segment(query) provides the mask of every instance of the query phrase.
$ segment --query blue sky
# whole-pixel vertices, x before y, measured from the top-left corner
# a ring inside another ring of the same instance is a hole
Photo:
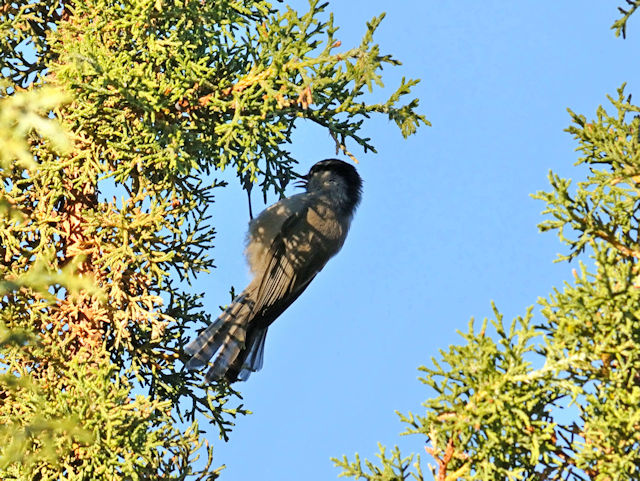
[[[539,234],[537,230],[544,204],[529,197],[532,192],[548,189],[548,170],[579,180],[574,142],[564,130],[571,122],[566,107],[593,118],[596,108],[626,80],[628,92],[640,95],[637,18],[631,18],[627,40],[617,39],[609,28],[616,17],[616,3],[588,0],[555,2],[350,0],[330,3],[344,48],[359,44],[367,20],[384,11],[388,12],[376,37],[383,53],[391,53],[404,63],[401,67],[384,69],[388,95],[403,76],[423,79],[414,91],[433,126],[404,141],[396,127],[383,118],[370,119],[364,132],[373,139],[379,153],[362,155],[352,146],[361,163],[358,168],[365,182],[363,200],[342,253],[332,260],[304,294],[269,330],[263,370],[237,386],[253,415],[240,418],[228,444],[212,429],[209,437],[216,447],[215,465],[227,464],[222,480],[334,480],[338,473],[328,458],[357,453],[372,459],[380,442],[388,446],[399,444],[405,453],[424,453],[424,438],[397,436],[404,428],[393,411],[420,413],[429,391],[417,381],[417,366],[429,364],[438,351],[462,340],[455,331],[467,329],[468,319],[490,317],[492,299],[508,319],[525,313],[527,307],[569,278],[572,265],[552,263],[558,252],[565,252],[554,234]],[[194,283],[194,291],[206,291],[205,307],[215,314],[228,300],[229,285],[242,289],[250,278],[242,254],[247,215],[245,196],[236,185],[219,191],[212,211],[219,234],[214,255],[218,269]],[[291,149],[305,167],[335,154],[330,136],[318,129],[301,125]],[[286,3],[305,11],[304,0]]]

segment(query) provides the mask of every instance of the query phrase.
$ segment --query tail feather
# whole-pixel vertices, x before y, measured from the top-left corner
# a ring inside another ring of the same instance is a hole
[[[251,336],[248,342],[248,347],[246,356],[240,368],[237,378],[242,381],[246,381],[252,372],[256,372],[262,368],[267,330],[267,328],[263,328],[255,331]]]
[[[224,376],[230,365],[234,362],[245,346],[246,330],[251,316],[253,303],[245,291],[239,296],[234,301],[226,310],[195,339],[185,347],[185,352],[192,357],[186,364],[187,369],[198,369],[208,364],[210,359],[215,355],[213,365],[206,375],[207,381],[219,380]]]
[[[191,356],[185,367],[190,370],[195,370],[204,367],[210,359],[220,347],[223,336],[220,335],[224,325],[224,319],[218,318],[212,323],[184,348],[185,352]]]
[[[244,348],[244,343],[246,330],[243,328],[237,328],[230,332],[225,337],[223,344],[216,356],[212,366],[207,372],[205,376],[206,381],[210,382],[222,379],[225,375],[238,356]]]
[[[267,331],[267,327],[256,331],[249,347],[247,356],[245,362],[243,363],[243,367],[251,368],[254,372],[260,370],[263,365],[263,360],[266,337]]]

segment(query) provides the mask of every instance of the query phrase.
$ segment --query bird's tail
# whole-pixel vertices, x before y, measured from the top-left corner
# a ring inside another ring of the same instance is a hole
[[[235,380],[246,381],[252,372],[256,372],[262,368],[264,351],[266,336],[268,327],[252,329],[248,334],[246,344],[247,348],[238,356],[227,372],[226,377],[230,382]]]
[[[205,376],[207,381],[220,380],[245,346],[246,331],[251,317],[253,304],[246,290],[233,301],[233,302],[227,309],[196,338],[185,347],[185,352],[192,357],[186,364],[187,369],[198,369],[207,365],[209,361],[215,354],[215,358],[211,367]]]
[[[247,332],[253,313],[254,304],[247,289],[242,294],[238,296],[228,308],[195,339],[185,347],[185,352],[192,357],[186,364],[187,369],[198,369],[206,366],[211,358],[215,356],[210,368],[205,376],[206,381],[210,382],[219,380],[223,377],[232,382],[238,379],[245,380],[249,377],[250,373],[259,370],[262,366],[262,362],[267,328],[253,330],[247,336]]]

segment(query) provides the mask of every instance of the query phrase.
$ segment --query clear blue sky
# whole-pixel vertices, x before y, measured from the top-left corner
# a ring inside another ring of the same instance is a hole
[[[640,30],[637,17],[631,19],[627,40],[616,39],[610,29],[619,3],[588,0],[534,2],[334,0],[329,6],[340,29],[338,36],[345,48],[358,44],[367,20],[384,11],[388,12],[376,38],[383,52],[392,53],[404,65],[384,70],[387,95],[403,75],[423,79],[414,92],[432,125],[406,141],[389,121],[380,117],[365,124],[365,133],[373,138],[379,154],[360,155],[359,170],[365,181],[364,198],[343,251],[333,259],[299,300],[269,329],[263,370],[237,386],[253,414],[239,419],[227,445],[211,430],[210,440],[216,445],[215,465],[228,465],[221,478],[227,481],[324,480],[338,476],[329,458],[357,452],[372,459],[380,442],[424,455],[424,438],[397,436],[404,428],[393,411],[420,413],[429,391],[417,381],[417,366],[430,363],[439,350],[461,341],[455,330],[466,330],[469,319],[491,316],[490,301],[494,300],[507,319],[524,313],[527,307],[569,278],[572,265],[551,262],[563,248],[554,235],[536,232],[544,205],[528,194],[548,188],[547,175],[550,168],[566,177],[577,178],[575,143],[563,129],[570,125],[566,107],[589,116],[626,80],[629,92],[640,96],[640,65],[637,61]],[[247,215],[245,197],[235,185],[220,191],[212,213],[219,233],[214,254],[218,269],[195,284],[194,291],[206,291],[206,308],[214,313],[227,302],[229,285],[241,289],[249,278],[242,254]],[[301,128],[291,149],[306,167],[334,153],[331,139],[321,129]],[[306,9],[305,1],[285,2],[299,9]]]

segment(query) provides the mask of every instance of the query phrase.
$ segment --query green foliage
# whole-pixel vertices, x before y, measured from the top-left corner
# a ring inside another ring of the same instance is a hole
[[[578,149],[583,155],[576,164],[588,164],[591,174],[586,181],[579,183],[576,194],[571,194],[570,181],[550,174],[550,182],[553,188],[551,194],[539,193],[536,197],[546,201],[548,208],[543,212],[553,217],[540,225],[542,231],[557,229],[561,240],[569,246],[569,253],[559,259],[570,260],[584,252],[586,246],[594,246],[599,240],[603,240],[621,250],[634,243],[636,218],[634,212],[637,199],[637,189],[633,177],[638,175],[636,167],[640,161],[638,130],[640,126],[640,117],[633,117],[640,109],[630,103],[630,98],[625,100],[622,86],[619,90],[617,99],[608,97],[619,113],[610,117],[602,107],[598,108],[596,121],[589,122],[582,116],[569,111],[575,125],[567,130],[577,138],[580,145]]]
[[[338,149],[351,156],[346,143],[358,143],[365,151],[374,149],[371,140],[358,134],[364,119],[377,112],[389,117],[406,137],[428,121],[416,112],[417,100],[401,103],[417,80],[404,80],[386,102],[369,105],[363,96],[381,83],[381,67],[400,64],[373,43],[373,34],[383,16],[372,19],[359,46],[342,50],[332,18],[324,14],[325,5],[311,0],[308,13],[301,14],[289,8],[276,9],[266,1],[134,0],[22,0],[0,6],[0,142],[4,146],[0,155],[0,344],[0,479],[8,480],[214,479],[221,471],[212,467],[213,447],[202,439],[199,422],[211,422],[227,440],[235,417],[245,413],[238,394],[224,383],[203,387],[199,374],[182,370],[182,349],[190,329],[210,322],[198,295],[186,291],[189,280],[214,268],[209,252],[216,234],[208,215],[215,189],[226,185],[212,178],[214,172],[231,166],[245,189],[258,182],[264,190],[282,191],[292,177],[296,161],[285,148],[298,120],[311,121],[332,135]]]
[[[570,181],[550,172],[551,191],[534,195],[546,203],[546,220],[539,225],[541,231],[556,230],[567,251],[559,260],[570,261],[590,255],[592,268],[580,263],[573,280],[538,302],[542,321],[533,325],[533,307],[523,317],[506,324],[495,306],[491,327],[486,319],[478,331],[472,321],[463,343],[442,351],[431,367],[421,367],[421,382],[430,387],[423,414],[400,414],[400,420],[408,426],[404,434],[421,434],[427,443],[426,451],[436,462],[429,468],[437,481],[472,480],[560,480],[583,481],[636,480],[640,478],[640,263],[640,214],[640,107],[633,104],[621,86],[616,97],[609,97],[614,113],[600,106],[593,121],[569,111],[573,122],[567,130],[577,140],[580,157],[575,165],[587,166],[585,179],[573,186]],[[422,479],[419,458],[411,469],[412,456],[405,457],[396,449],[389,458],[381,447],[380,467],[368,461],[333,460],[345,476],[370,480]]]
[[[33,157],[26,139],[30,133],[35,132],[50,142],[54,149],[63,153],[70,149],[69,139],[59,123],[52,119],[47,118],[46,113],[59,106],[70,98],[60,90],[50,87],[46,87],[36,90],[24,92],[11,96],[7,96],[6,91],[10,84],[3,82],[0,86],[0,96],[2,100],[0,104],[0,142],[3,147],[0,153],[0,167],[7,169],[15,162],[24,169],[33,169],[37,164],[33,161]]]
[[[426,375],[420,379],[437,394],[423,403],[425,415],[399,415],[408,426],[404,434],[422,434],[430,444],[426,451],[437,460],[432,471],[437,480],[475,480],[498,479],[520,480],[561,479],[575,480],[638,479],[640,472],[640,283],[638,236],[640,227],[636,206],[639,202],[640,152],[638,107],[625,98],[622,87],[612,102],[617,112],[611,116],[601,106],[593,122],[572,113],[574,125],[567,130],[574,135],[584,156],[577,162],[589,164],[589,176],[571,193],[570,182],[551,173],[552,192],[539,192],[535,197],[546,201],[548,219],[539,226],[544,231],[555,228],[570,251],[560,259],[569,261],[589,249],[596,269],[591,274],[583,263],[573,282],[539,302],[543,319],[540,325],[532,325],[532,308],[524,318],[515,318],[508,327],[495,307],[494,336],[487,335],[487,319],[477,332],[472,321],[464,343],[441,352],[441,359],[433,359],[433,366],[420,368]],[[363,471],[360,461],[334,460],[346,475],[373,480],[407,479],[406,469],[397,462],[402,458],[399,452],[392,458],[382,458],[382,469],[367,462],[369,472]],[[410,475],[422,479],[416,470]],[[576,415],[564,414],[567,408]]]
[[[640,7],[640,1],[636,0],[625,0],[627,5],[626,9],[622,7],[619,7],[618,10],[622,15],[622,17],[614,22],[611,28],[615,31],[616,38],[622,34],[623,38],[626,38],[626,28],[629,17]]]
[[[260,179],[263,189],[284,190],[295,161],[284,147],[290,140],[297,119],[305,118],[327,128],[342,148],[349,139],[357,142],[366,150],[374,148],[370,140],[357,135],[363,118],[374,112],[385,113],[399,125],[406,136],[427,121],[415,112],[416,99],[403,106],[396,105],[416,81],[404,82],[386,103],[370,105],[358,100],[367,88],[382,84],[379,73],[384,64],[399,64],[388,55],[380,55],[378,46],[371,43],[373,34],[383,17],[372,19],[360,46],[341,52],[332,17],[324,22],[318,18],[327,5],[312,1],[308,12],[302,16],[288,7],[284,12],[274,12],[267,2],[222,2],[204,7],[198,2],[161,2],[139,0],[134,8],[113,8],[108,1],[85,2],[75,5],[69,21],[63,22],[52,48],[60,60],[55,69],[57,77],[77,89],[76,96],[83,109],[70,111],[68,119],[84,133],[111,147],[99,161],[116,181],[130,179],[135,162],[143,161],[147,169],[140,175],[157,184],[157,173],[181,175],[194,170],[207,172],[232,165],[240,174],[248,173],[251,181]]]
[[[351,476],[357,479],[363,478],[373,481],[395,481],[411,479],[415,479],[419,481],[423,481],[423,477],[420,466],[420,457],[416,455],[416,460],[413,464],[414,455],[403,458],[397,446],[391,452],[390,456],[386,453],[386,448],[379,444],[379,448],[380,452],[377,456],[382,464],[382,469],[376,466],[371,462],[365,459],[366,472],[363,467],[363,463],[356,453],[354,462],[349,462],[345,455],[342,460],[337,459],[333,459],[335,465],[344,469],[340,476]],[[415,468],[413,472],[411,468]]]
[[[11,84],[21,88],[28,88],[36,79],[40,79],[51,61],[48,33],[60,19],[63,5],[60,0],[42,0],[31,2],[6,1],[0,8],[0,58],[0,70],[4,78],[10,80]]]

